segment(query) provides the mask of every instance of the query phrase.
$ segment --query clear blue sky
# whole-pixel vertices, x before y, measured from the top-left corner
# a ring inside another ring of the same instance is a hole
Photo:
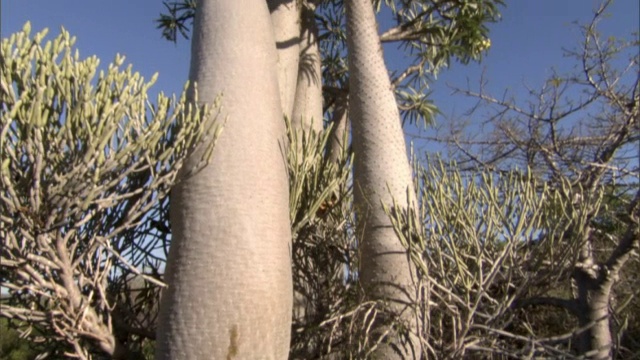
[[[3,38],[20,29],[26,21],[31,21],[33,31],[48,27],[51,34],[57,34],[62,25],[77,37],[77,46],[82,56],[98,55],[104,67],[113,59],[116,53],[124,54],[135,69],[148,78],[155,72],[159,72],[159,80],[153,89],[167,93],[180,92],[188,74],[189,42],[183,40],[175,44],[162,39],[154,21],[164,9],[161,0],[112,0],[108,1],[52,0],[2,0],[1,29]],[[489,90],[495,94],[502,94],[507,87],[520,93],[525,83],[535,88],[540,86],[553,67],[561,71],[570,69],[573,64],[563,57],[562,48],[570,48],[578,44],[580,37],[579,29],[573,23],[577,21],[584,23],[590,20],[594,9],[601,1],[594,0],[507,0],[507,7],[502,9],[503,20],[491,26],[492,47],[482,63],[463,66],[456,63],[449,69],[443,71],[432,88],[434,102],[447,115],[461,115],[471,103],[462,97],[450,96],[451,91],[447,85],[465,87],[467,80],[476,87],[483,68],[489,81]],[[612,16],[603,22],[601,28],[605,35],[626,36],[638,30],[640,14],[640,0],[616,0],[607,12]],[[403,63],[403,53],[390,53],[387,49],[388,67],[394,68]],[[386,29],[385,24],[380,25],[381,30]]]

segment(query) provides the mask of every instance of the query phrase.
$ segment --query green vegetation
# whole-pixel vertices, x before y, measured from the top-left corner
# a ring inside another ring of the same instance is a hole
[[[35,358],[38,354],[37,350],[33,349],[32,344],[29,340],[20,336],[20,333],[9,325],[9,320],[5,318],[0,318],[0,360],[30,360]]]

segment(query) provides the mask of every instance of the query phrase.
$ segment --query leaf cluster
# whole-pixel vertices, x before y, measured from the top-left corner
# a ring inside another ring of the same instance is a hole
[[[205,143],[200,167],[207,161],[220,130],[210,109],[197,106],[186,98],[186,88],[180,99],[159,95],[152,104],[147,93],[157,77],[147,82],[129,66],[121,69],[125,57],[119,56],[107,68],[98,73],[99,60],[95,57],[81,59],[78,52],[73,50],[74,39],[66,31],[44,44],[46,30],[31,36],[29,22],[22,31],[3,39],[0,87],[0,226],[2,274],[2,287],[9,290],[10,300],[0,306],[1,316],[22,320],[26,326],[37,323],[52,336],[44,340],[65,340],[72,352],[81,357],[87,356],[85,342],[113,355],[121,350],[111,330],[114,305],[108,278],[131,272],[139,274],[143,263],[140,254],[149,251],[144,239],[132,239],[146,215],[167,195],[186,157],[197,144]],[[192,91],[192,98],[197,100],[197,91]]]

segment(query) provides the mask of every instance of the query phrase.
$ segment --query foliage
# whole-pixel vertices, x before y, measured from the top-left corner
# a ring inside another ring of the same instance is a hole
[[[553,217],[565,216],[565,231],[557,234],[554,247],[546,250],[544,259],[535,264],[536,272],[556,275],[537,281],[529,294],[522,293],[518,305],[522,314],[517,320],[527,322],[528,336],[553,339],[555,351],[561,349],[575,355],[598,351],[598,356],[617,356],[624,358],[638,351],[638,344],[624,334],[636,332],[640,325],[630,309],[636,307],[640,300],[634,290],[640,285],[632,270],[638,267],[640,193],[638,179],[637,143],[640,114],[640,58],[636,50],[639,44],[636,34],[627,39],[603,38],[597,29],[611,1],[603,1],[591,22],[581,27],[583,40],[576,50],[567,51],[567,56],[574,59],[577,67],[568,74],[554,73],[542,86],[541,90],[528,89],[533,98],[525,101],[507,97],[493,97],[481,86],[480,91],[456,90],[478,100],[478,105],[468,115],[476,115],[480,109],[488,109],[489,115],[480,130],[466,131],[465,125],[455,121],[450,121],[451,131],[448,136],[433,139],[449,145],[450,152],[460,168],[466,172],[489,171],[508,174],[514,167],[528,168],[527,176],[535,180],[537,184],[559,191],[565,205],[557,208]],[[549,324],[549,308],[564,314],[566,327]],[[605,316],[592,317],[606,304]]]
[[[351,188],[347,186],[351,168],[351,155],[344,146],[334,160],[324,154],[331,140],[332,131],[330,127],[320,132],[293,129],[289,121],[286,119],[288,144],[286,150],[289,174],[291,219],[293,240],[294,312],[292,327],[292,338],[291,359],[320,358],[323,354],[334,353],[336,340],[324,322],[337,313],[341,313],[349,304],[349,293],[353,291],[350,280],[345,280],[345,268],[355,268],[355,239],[350,229],[353,221],[349,209],[352,199]]]
[[[19,332],[10,327],[8,319],[0,318],[0,337],[0,359],[5,360],[27,360],[37,357],[37,352],[32,348],[32,344],[28,340],[21,338]]]
[[[181,2],[172,1],[172,2],[163,1],[163,4],[168,12],[168,14],[160,14],[157,27],[162,30],[162,36],[166,39],[173,42],[177,42],[178,37],[178,33],[188,40],[189,28],[191,26],[195,14],[196,4],[195,0],[185,0]]]
[[[428,299],[422,310],[430,319],[423,336],[434,358],[480,358],[498,353],[517,358],[526,357],[548,347],[544,341],[532,339],[525,334],[512,333],[512,325],[516,323],[514,309],[522,294],[531,294],[540,281],[555,274],[536,270],[550,251],[567,252],[556,240],[558,235],[564,232],[571,216],[569,212],[556,212],[568,205],[559,192],[537,183],[526,171],[515,170],[502,174],[494,174],[488,171],[472,174],[463,174],[456,170],[455,164],[445,165],[437,159],[430,159],[430,166],[426,169],[416,164],[416,183],[419,189],[419,210],[417,214],[393,207],[387,207],[396,231],[404,245],[410,250],[412,259],[428,284]]]
[[[207,142],[201,165],[207,160],[218,132],[210,110],[191,106],[184,93],[179,100],[161,95],[151,105],[147,92],[156,77],[147,83],[129,67],[121,69],[124,59],[121,55],[95,78],[99,63],[96,56],[81,60],[78,52],[73,50],[74,39],[64,30],[54,39],[43,44],[46,30],[31,37],[28,22],[23,30],[2,41],[2,54],[0,94],[0,184],[1,282],[10,295],[0,306],[0,316],[20,320],[21,328],[27,335],[36,327],[45,335],[39,339],[46,343],[66,342],[65,352],[85,359],[94,348],[118,358],[131,347],[135,332],[118,329],[123,322],[119,314],[128,309],[118,306],[115,295],[122,291],[124,284],[119,281],[133,273],[161,286],[157,276],[161,263],[152,258],[168,244],[159,243],[149,236],[145,217],[158,209],[173,183],[187,153],[199,142]],[[148,268],[155,268],[155,274],[140,274]]]

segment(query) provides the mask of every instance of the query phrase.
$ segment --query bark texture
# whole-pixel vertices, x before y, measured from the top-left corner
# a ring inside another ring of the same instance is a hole
[[[315,23],[314,12],[310,9],[305,8],[302,13],[301,22],[302,20],[300,50],[300,56],[295,99],[292,116],[292,127],[295,129],[313,130],[317,132],[323,130],[322,86],[321,59],[318,44],[318,31]]]
[[[371,299],[386,301],[393,316],[399,316],[413,333],[419,329],[419,323],[410,305],[415,303],[414,271],[406,251],[395,234],[388,217],[383,210],[381,203],[391,205],[394,198],[401,207],[408,207],[407,194],[415,200],[415,192],[412,185],[412,176],[398,110],[384,61],[372,4],[370,0],[346,0],[350,80],[349,111],[352,128],[352,142],[354,150],[354,196],[359,233],[362,237],[360,248],[360,282],[367,296]],[[403,338],[394,330],[383,326],[384,321],[380,321],[375,331],[379,334],[390,331],[385,342],[378,347],[373,357],[377,359],[417,359],[421,357],[420,346],[416,337]]]
[[[297,4],[297,0],[269,0],[268,4],[273,25],[278,56],[278,78],[282,108],[285,116],[291,119],[296,90],[300,53],[300,12]]]
[[[200,101],[210,103],[221,93],[221,118],[225,119],[224,128],[217,142],[210,164],[194,176],[182,176],[182,182],[171,191],[172,244],[168,260],[166,279],[169,285],[162,297],[155,359],[287,359],[289,349],[292,302],[292,282],[290,252],[291,236],[288,209],[288,180],[281,147],[285,135],[276,69],[277,59],[273,29],[266,2],[260,0],[198,1],[192,42],[190,79],[197,83]],[[184,167],[187,171],[195,166],[200,157],[197,150]]]

